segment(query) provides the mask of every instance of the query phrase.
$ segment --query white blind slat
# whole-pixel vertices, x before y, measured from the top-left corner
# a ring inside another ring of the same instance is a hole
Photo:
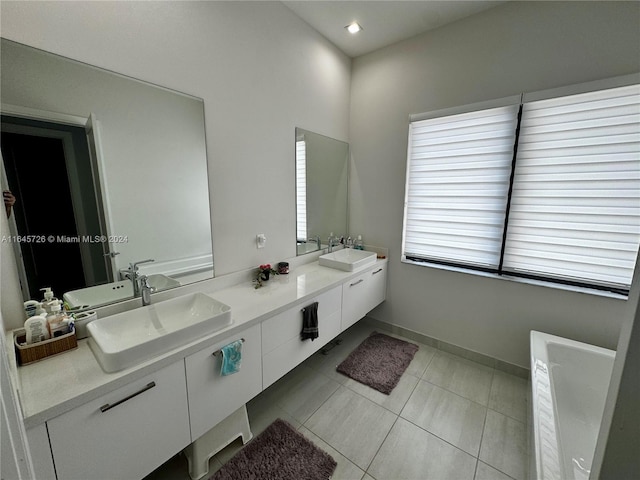
[[[499,261],[517,120],[518,104],[411,122],[409,133],[409,148],[403,250],[405,256],[424,258],[497,269]]]
[[[578,281],[598,285],[630,287],[640,240],[640,85],[611,89],[528,103],[523,108],[504,261],[505,270]]]
[[[307,194],[306,189],[306,143],[303,139],[296,141],[296,236],[299,241],[307,241],[308,237],[307,232],[307,211],[306,198]]]

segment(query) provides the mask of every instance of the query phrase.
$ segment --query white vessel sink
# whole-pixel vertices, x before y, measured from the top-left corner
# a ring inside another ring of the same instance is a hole
[[[375,252],[347,248],[339,250],[319,256],[319,265],[328,267],[345,271],[352,271],[375,264],[377,256]]]
[[[232,324],[230,307],[202,293],[194,293],[96,320],[87,325],[89,336],[89,345],[101,366],[109,374],[137,364],[194,340],[222,329]]]
[[[87,307],[95,307],[116,302],[125,300],[133,297],[133,288],[130,280],[125,280],[121,281],[65,292],[62,299],[68,304],[70,308]],[[156,290],[153,291],[155,292],[182,285],[179,281],[161,274],[148,275],[149,285]]]

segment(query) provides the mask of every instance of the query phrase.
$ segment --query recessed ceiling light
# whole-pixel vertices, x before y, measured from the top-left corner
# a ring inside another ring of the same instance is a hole
[[[355,34],[361,31],[362,29],[362,27],[355,21],[345,27],[347,29],[349,33],[354,34]]]

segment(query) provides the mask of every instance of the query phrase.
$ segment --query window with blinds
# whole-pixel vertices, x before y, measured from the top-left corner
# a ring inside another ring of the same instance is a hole
[[[526,94],[521,105],[510,105],[465,113],[414,119],[410,122],[403,244],[403,260],[441,264],[625,293],[629,290],[640,242],[640,84],[531,101]]]
[[[518,105],[506,106],[419,121],[411,123],[409,131],[409,154],[405,212],[404,255],[410,257],[482,268],[497,269],[500,257],[515,136]]]
[[[306,144],[304,140],[300,139],[296,141],[296,155],[295,153],[296,165],[296,236],[298,241],[307,241],[307,211],[306,198],[307,194],[306,169]]]
[[[523,109],[503,266],[507,271],[557,278],[563,280],[628,289],[632,277],[640,239],[640,85],[631,86],[525,103]]]

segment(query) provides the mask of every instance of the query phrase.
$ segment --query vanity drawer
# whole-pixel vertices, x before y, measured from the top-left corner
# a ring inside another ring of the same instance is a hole
[[[209,347],[189,356],[185,360],[192,441],[196,440],[255,396],[262,391],[262,379],[260,325],[255,325]],[[225,376],[220,375],[222,356],[219,352],[220,348],[244,337],[241,366],[238,372]]]
[[[271,318],[263,322],[262,326],[263,338],[263,388],[266,388],[314,353],[340,333],[341,319],[341,303],[342,291],[341,287],[337,287],[311,300],[306,304],[318,301],[318,313],[319,337],[313,340],[300,340],[300,334],[302,327],[302,306],[295,307]]]
[[[339,286],[312,299],[297,307],[288,310],[266,320],[262,324],[262,346],[263,354],[269,353],[276,348],[286,343],[292,339],[299,339],[302,328],[302,315],[301,310],[305,306],[317,301],[318,305],[319,332],[322,337],[325,326],[326,320],[337,312],[339,315],[341,308],[342,292]],[[316,339],[314,343],[321,339]]]
[[[345,330],[364,317],[368,313],[385,300],[386,296],[386,264],[378,264],[371,269],[346,282],[343,284],[342,313],[342,330]]]
[[[84,480],[93,478],[128,479],[144,477],[190,443],[189,421],[184,369],[184,364],[181,360],[154,373],[55,418],[47,422],[55,466],[58,480]]]

